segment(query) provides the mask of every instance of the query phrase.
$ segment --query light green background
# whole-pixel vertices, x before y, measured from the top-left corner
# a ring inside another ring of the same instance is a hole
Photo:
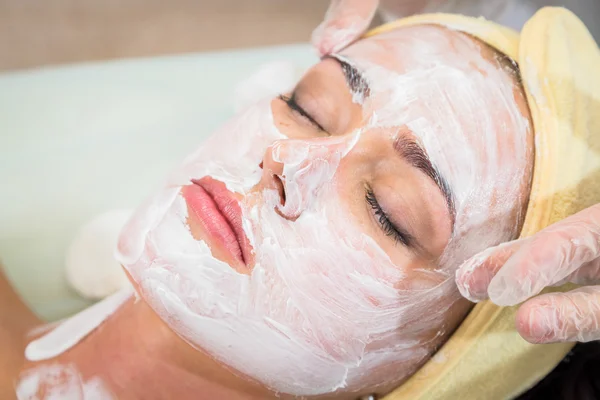
[[[235,86],[267,61],[289,60],[300,68],[305,68],[317,59],[308,45],[289,46],[77,65],[57,68],[34,70],[0,75],[0,256],[10,280],[37,314],[46,319],[53,320],[69,315],[89,304],[68,288],[64,274],[65,249],[81,225],[97,214],[114,208],[133,208],[162,181],[168,170],[233,113],[233,95]]]

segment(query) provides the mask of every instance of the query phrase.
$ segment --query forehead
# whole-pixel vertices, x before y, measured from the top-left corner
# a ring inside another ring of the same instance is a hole
[[[399,73],[407,73],[418,69],[431,68],[443,65],[467,71],[472,71],[477,68],[479,63],[488,63],[494,60],[494,52],[476,39],[468,35],[441,26],[431,25],[421,25],[401,28],[364,39],[357,42],[343,51],[342,55],[359,62],[367,60],[391,71]]]
[[[364,116],[379,127],[408,127],[422,143],[431,157],[439,159],[437,165],[445,171],[454,171],[457,175],[461,169],[488,168],[490,162],[499,161],[496,155],[507,147],[513,147],[513,139],[523,133],[527,123],[527,111],[517,102],[520,92],[520,85],[501,65],[494,50],[469,35],[436,25],[422,25],[401,28],[361,40],[344,50],[341,55],[362,72],[368,84],[371,95],[363,105]]]
[[[436,25],[421,25],[401,28],[361,40],[344,50],[341,55],[362,72],[369,86],[371,96],[363,105],[363,115],[378,127],[408,127],[443,171],[458,176],[465,170],[488,169],[491,163],[498,161],[497,154],[507,147],[513,147],[512,142],[516,133],[522,133],[527,122],[516,100],[520,88],[510,74],[503,70],[494,50],[468,35]],[[471,188],[462,184],[456,184],[460,196],[461,185],[467,193]]]

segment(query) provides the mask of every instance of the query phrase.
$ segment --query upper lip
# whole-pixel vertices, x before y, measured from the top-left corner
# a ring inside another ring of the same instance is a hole
[[[253,251],[252,247],[243,229],[241,209],[239,205],[239,201],[233,193],[227,189],[224,183],[207,176],[200,179],[191,179],[192,183],[201,187],[210,197],[214,202],[218,211],[226,222],[228,227],[235,236],[238,245],[241,252],[241,262],[247,267],[251,264]]]

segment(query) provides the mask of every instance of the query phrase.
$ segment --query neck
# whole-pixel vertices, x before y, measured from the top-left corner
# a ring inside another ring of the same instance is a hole
[[[50,368],[61,368],[67,371],[66,375],[80,375],[71,380],[83,388],[80,392],[104,390],[119,399],[216,399],[246,400],[272,398],[273,394],[261,386],[235,375],[205,354],[193,348],[172,332],[145,302],[131,298],[127,301],[99,327],[70,349],[52,360],[26,363],[20,382],[27,381],[22,377],[37,373],[38,392],[49,390],[40,387],[40,371]],[[54,371],[52,383],[58,382]],[[84,400],[88,396],[84,394],[79,397]],[[58,372],[63,377],[66,372]],[[40,397],[49,399],[51,395]]]

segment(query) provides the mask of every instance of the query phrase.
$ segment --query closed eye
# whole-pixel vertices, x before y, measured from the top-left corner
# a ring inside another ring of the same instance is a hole
[[[409,248],[415,239],[412,236],[403,230],[395,226],[391,221],[379,203],[372,189],[367,187],[365,196],[367,204],[371,207],[375,218],[378,224],[385,234],[393,238],[397,242],[401,243]]]
[[[285,102],[290,110],[299,114],[299,115],[307,120],[318,129],[321,131],[326,132],[324,128],[308,113],[299,105],[296,99],[295,92],[291,96],[279,95],[279,99]]]

